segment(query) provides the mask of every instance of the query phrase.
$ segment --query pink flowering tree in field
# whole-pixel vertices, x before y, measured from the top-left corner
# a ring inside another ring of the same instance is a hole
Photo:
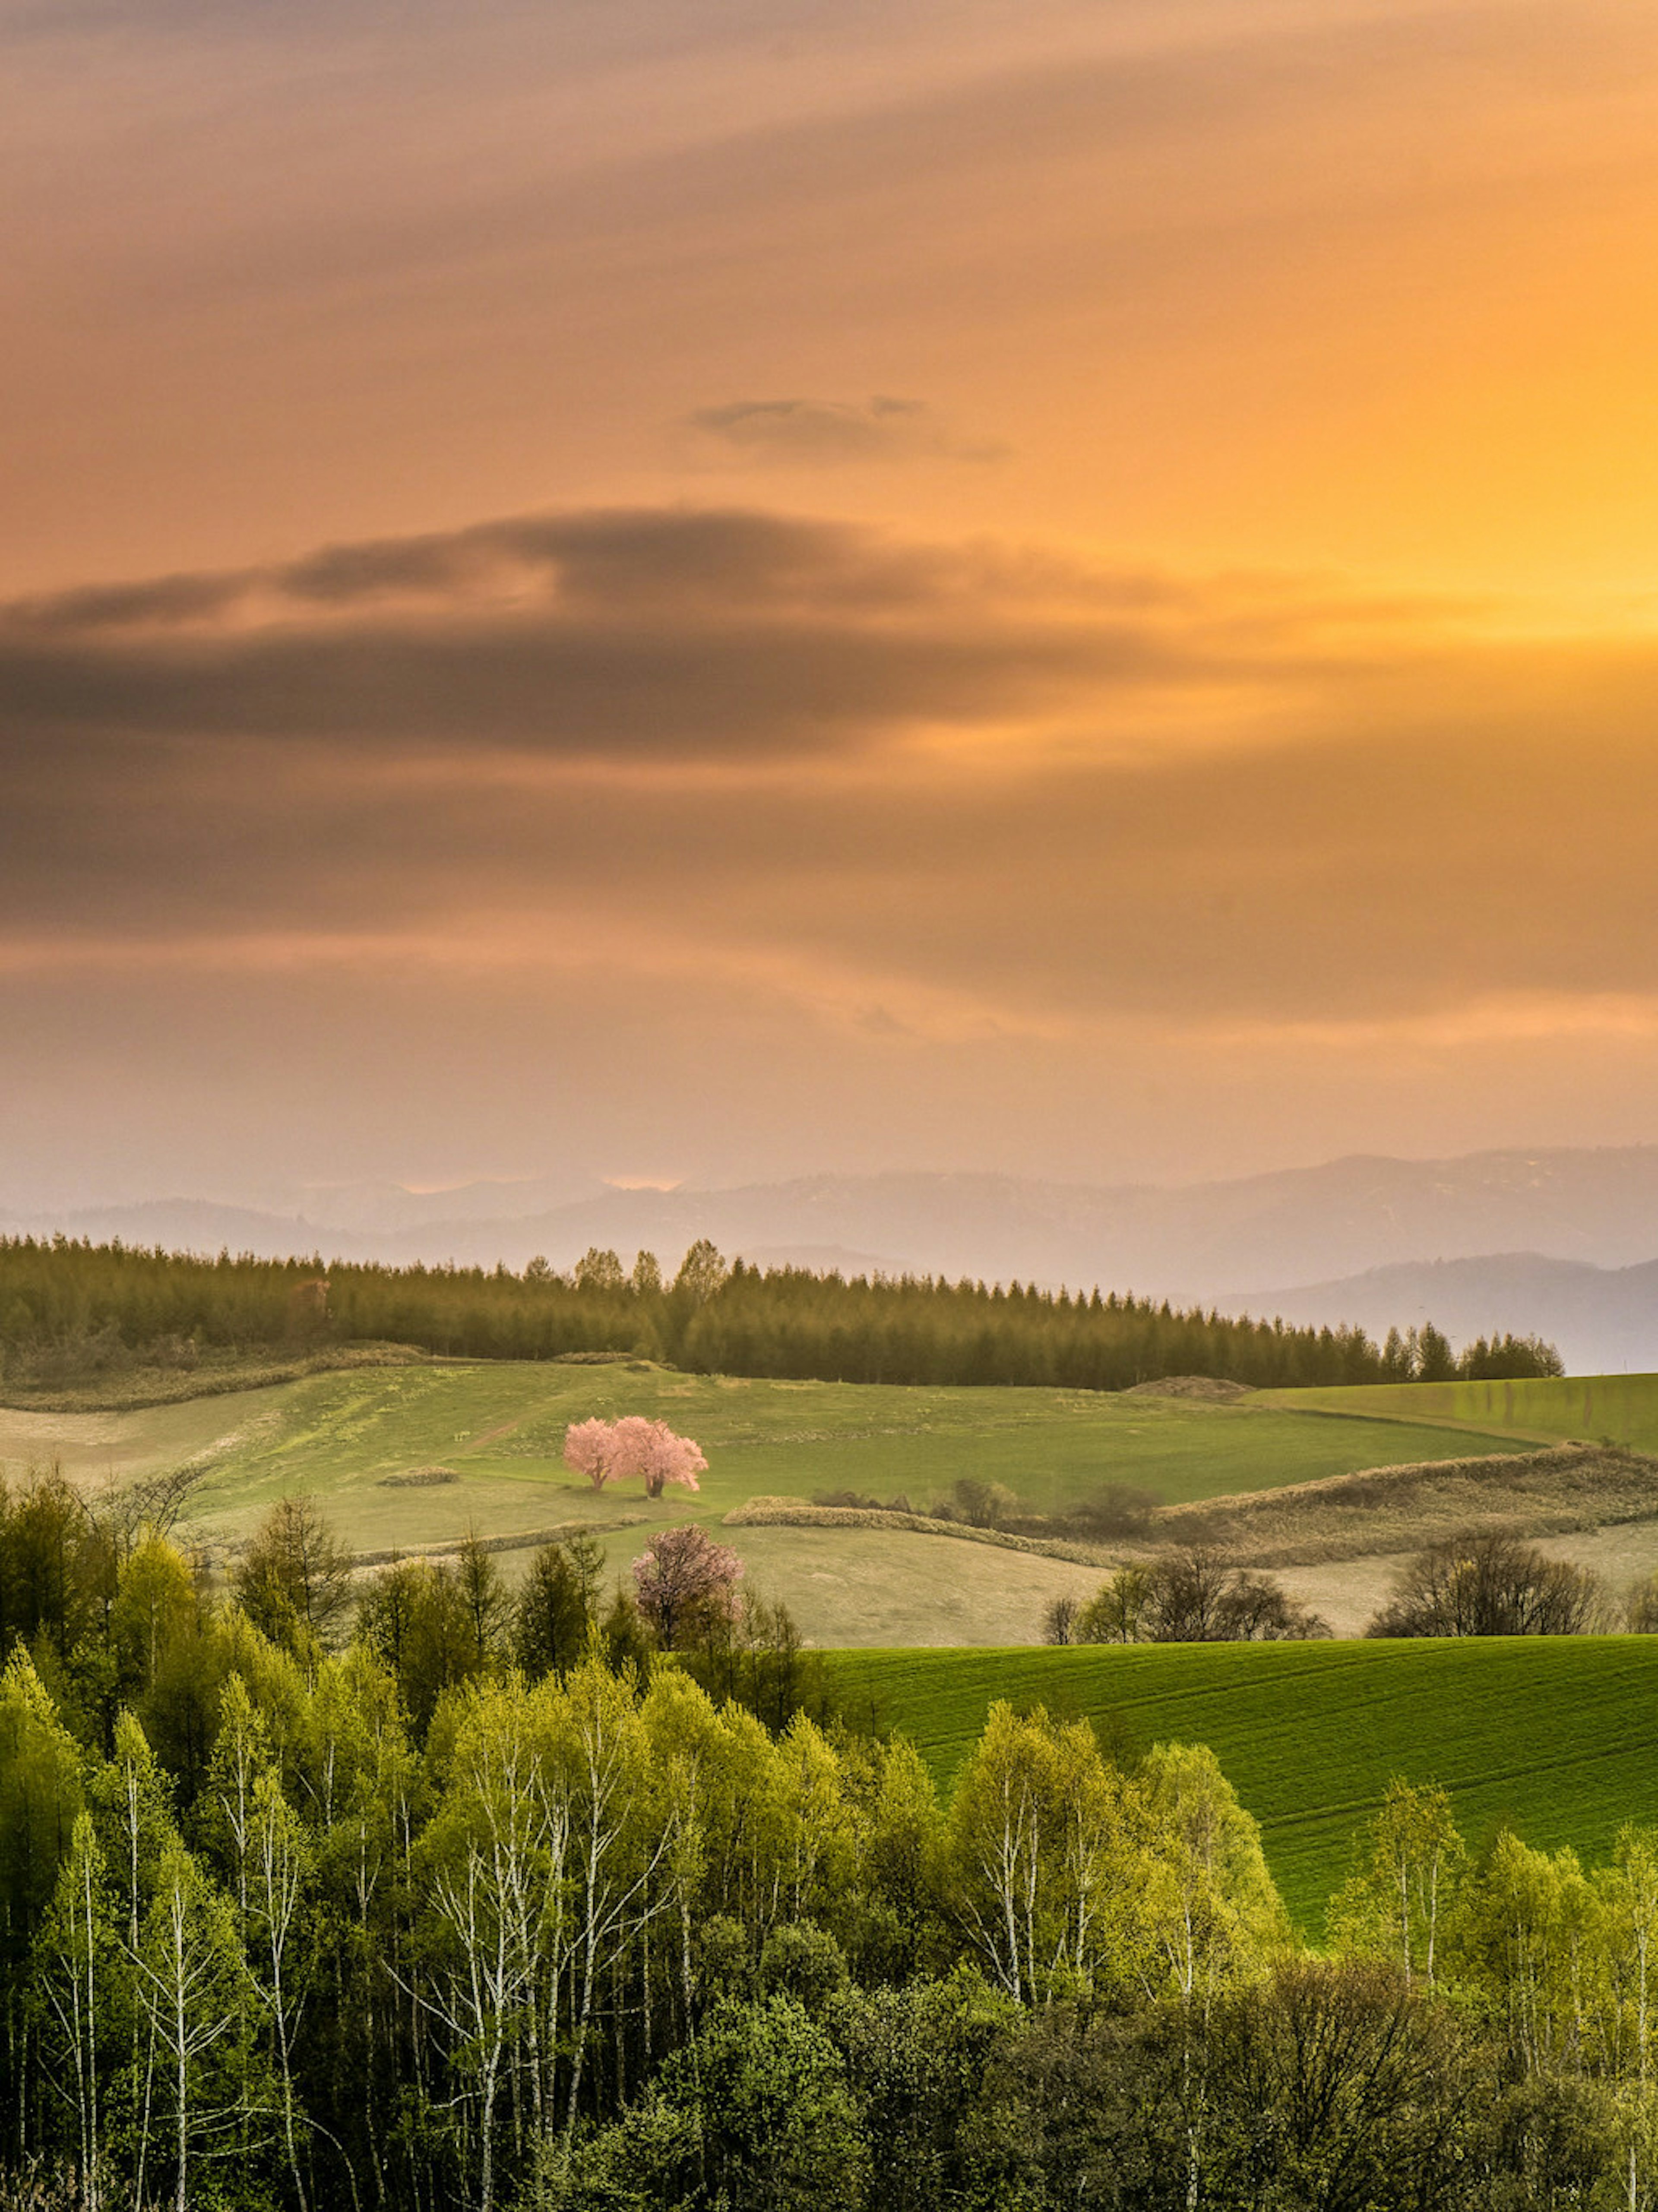
[[[596,1490],[601,1490],[608,1480],[623,1471],[616,1463],[615,1425],[597,1417],[568,1426],[564,1447],[564,1462],[572,1471],[586,1477]]]
[[[744,1572],[742,1561],[733,1549],[714,1543],[700,1526],[689,1524],[661,1530],[632,1567],[640,1610],[664,1650],[679,1649],[723,1615],[728,1618],[736,1607],[736,1584]]]
[[[597,1418],[568,1426],[565,1441],[564,1462],[600,1490],[607,1481],[641,1477],[648,1497],[660,1498],[670,1483],[698,1491],[700,1473],[707,1470],[708,1461],[694,1440],[680,1436],[664,1422],[633,1414],[610,1423]]]
[[[640,1421],[639,1427],[644,1432],[637,1439],[637,1471],[642,1475],[647,1497],[660,1498],[668,1484],[681,1486],[694,1492],[700,1489],[699,1474],[708,1469],[708,1461],[695,1441],[678,1434],[663,1421]]]

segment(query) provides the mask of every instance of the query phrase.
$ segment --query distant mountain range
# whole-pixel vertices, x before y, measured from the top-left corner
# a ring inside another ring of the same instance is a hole
[[[1503,1332],[1540,1334],[1556,1346],[1570,1372],[1580,1374],[1658,1371],[1658,1260],[1612,1271],[1528,1251],[1450,1261],[1393,1264],[1344,1279],[1237,1296],[1221,1301],[1229,1311],[1278,1314],[1290,1322],[1355,1322],[1379,1338],[1392,1326],[1406,1328],[1431,1319],[1458,1346],[1479,1335]]]
[[[1496,1329],[1548,1335],[1576,1370],[1658,1366],[1658,1146],[1480,1154],[1426,1163],[1364,1156],[1248,1178],[1175,1187],[1069,1185],[983,1174],[823,1176],[720,1190],[605,1189],[568,1199],[568,1182],[481,1183],[437,1194],[367,1183],[305,1194],[292,1212],[180,1200],[100,1208],[44,1220],[15,1216],[3,1225],[178,1249],[521,1267],[537,1253],[566,1267],[590,1246],[654,1249],[669,1268],[697,1237],[759,1261],[861,1272],[875,1267],[1129,1290],[1312,1321],[1351,1319],[1376,1331],[1430,1316],[1456,1340]]]

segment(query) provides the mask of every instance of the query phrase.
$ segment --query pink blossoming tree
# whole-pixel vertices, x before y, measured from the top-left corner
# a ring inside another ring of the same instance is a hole
[[[699,1525],[689,1524],[662,1530],[633,1566],[640,1610],[664,1650],[679,1648],[722,1616],[729,1617],[736,1605],[736,1583],[744,1572],[742,1561],[733,1550],[714,1542]]]
[[[642,1477],[647,1496],[659,1498],[670,1483],[696,1492],[700,1487],[698,1478],[708,1463],[694,1439],[680,1436],[664,1422],[633,1414],[610,1423],[597,1418],[568,1426],[565,1440],[564,1463],[602,1490],[606,1481]]]
[[[616,1471],[613,1438],[614,1424],[595,1418],[567,1427],[563,1458],[568,1468],[589,1480],[596,1490],[600,1490]]]
[[[678,1434],[661,1420],[641,1421],[635,1445],[637,1471],[642,1475],[647,1497],[660,1498],[668,1484],[681,1486],[694,1492],[700,1489],[699,1475],[708,1468],[708,1461],[694,1440]]]

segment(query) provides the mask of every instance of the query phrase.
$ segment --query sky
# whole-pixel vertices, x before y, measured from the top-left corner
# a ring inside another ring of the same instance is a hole
[[[1090,1182],[1201,1179],[1337,1157],[1658,1139],[1658,14],[1632,0],[0,0],[0,1205],[28,1210],[181,1194],[236,1200],[366,1177],[427,1188],[483,1177],[733,1183],[818,1170],[979,1169]]]

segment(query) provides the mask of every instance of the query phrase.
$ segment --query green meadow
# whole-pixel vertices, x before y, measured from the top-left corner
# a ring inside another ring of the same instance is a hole
[[[1326,1901],[1351,1869],[1352,1841],[1394,1774],[1446,1787],[1473,1849],[1507,1823],[1535,1848],[1573,1847],[1589,1863],[1606,1859],[1622,1821],[1658,1821],[1658,1638],[1632,1637],[1296,1644],[841,1652],[829,1656],[832,1684],[851,1713],[911,1736],[943,1784],[951,1781],[997,1698],[1091,1721],[1107,1743],[1131,1753],[1161,1740],[1208,1743],[1262,1831],[1269,1863],[1297,1921],[1316,1937]]]
[[[1549,1443],[1570,1439],[1608,1440],[1648,1452],[1658,1452],[1658,1375],[1616,1375],[1486,1382],[1466,1381],[1263,1392],[1257,1401],[1264,1407],[1329,1415],[1345,1420],[1367,1416],[1392,1424],[1403,1422],[1474,1429],[1523,1442]]]
[[[0,1469],[12,1476],[58,1461],[73,1478],[94,1484],[188,1462],[202,1471],[186,1532],[215,1549],[240,1540],[284,1493],[314,1493],[345,1542],[366,1554],[455,1542],[471,1528],[490,1538],[530,1538],[575,1523],[603,1525],[612,1568],[623,1571],[653,1526],[693,1518],[712,1526],[756,1496],[848,1491],[925,1507],[963,1475],[1003,1485],[1037,1513],[1062,1510],[1113,1482],[1173,1502],[1279,1486],[1365,1468],[1502,1449],[1506,1440],[1428,1424],[1345,1418],[1246,1398],[1228,1405],[1037,1388],[919,1389],[693,1376],[648,1364],[452,1362],[349,1368],[240,1393],[131,1410],[65,1413],[0,1409]],[[743,1554],[752,1584],[787,1602],[808,1639],[821,1644],[1003,1645],[1036,1638],[1048,1601],[1061,1593],[1087,1596],[1100,1570],[926,1533],[751,1527],[722,1532]],[[660,1417],[700,1441],[711,1463],[700,1491],[651,1501],[625,1485],[598,1494],[562,1466],[562,1436],[570,1420],[633,1412]],[[510,1578],[528,1553],[507,1550],[501,1563]]]
[[[70,1473],[94,1479],[195,1460],[206,1470],[194,1515],[203,1529],[239,1536],[282,1493],[306,1490],[325,1500],[344,1537],[360,1549],[444,1540],[472,1526],[497,1535],[574,1518],[611,1519],[629,1510],[713,1522],[755,1496],[849,1490],[885,1499],[902,1493],[920,1508],[963,1475],[1004,1485],[1037,1513],[1060,1510],[1116,1482],[1172,1503],[1509,1445],[1501,1433],[1448,1435],[1442,1420],[1376,1422],[1252,1397],[1226,1405],[1035,1388],[924,1389],[690,1376],[644,1364],[596,1366],[530,1363],[448,1363],[353,1369],[240,1394],[121,1413],[0,1412],[0,1464],[15,1472],[59,1459]],[[658,1507],[624,1489],[597,1495],[562,1467],[562,1435],[570,1420],[626,1413],[659,1416],[700,1441],[711,1463],[699,1494],[673,1493]],[[387,1478],[445,1469],[454,1481],[388,1486]]]

